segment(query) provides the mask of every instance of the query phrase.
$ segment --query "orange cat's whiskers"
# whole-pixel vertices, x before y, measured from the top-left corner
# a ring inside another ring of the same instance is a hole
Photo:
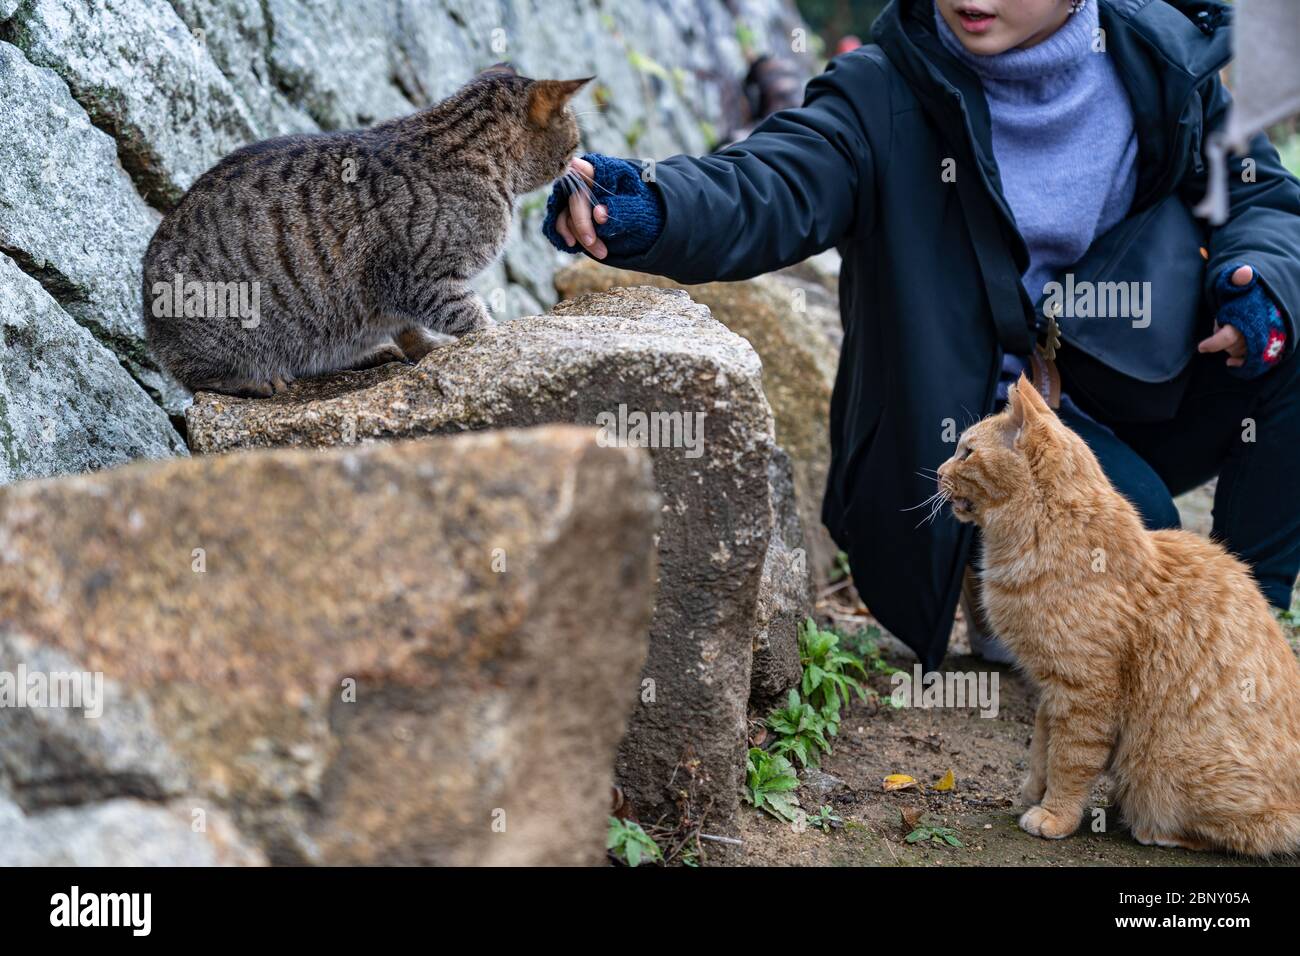
[[[946,490],[940,489],[919,504],[908,508],[899,509],[903,511],[912,511],[927,507],[930,509],[927,514],[914,528],[918,528],[925,524],[933,521],[950,499],[950,495]]]
[[[942,513],[943,509],[951,500],[951,495],[947,490],[940,492],[940,497],[936,501],[926,519],[917,525],[918,529],[921,524],[931,523]]]
[[[929,506],[938,498],[945,494],[941,489],[928,497],[923,501],[914,506],[907,507],[899,510],[906,511],[912,511]]]

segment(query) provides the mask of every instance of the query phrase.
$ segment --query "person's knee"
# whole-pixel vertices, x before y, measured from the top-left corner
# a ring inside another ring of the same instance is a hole
[[[1157,472],[1131,448],[1122,442],[1113,432],[1091,420],[1066,410],[1061,419],[1085,441],[1096,456],[1104,472],[1116,489],[1134,505],[1148,530],[1176,529],[1181,526],[1180,516],[1168,488]]]
[[[1269,604],[1278,610],[1285,611],[1289,610],[1293,602],[1293,583],[1275,575],[1258,579],[1261,590]]]
[[[1172,499],[1166,491],[1164,497],[1157,500],[1153,500],[1143,507],[1139,509],[1145,525],[1148,530],[1177,529],[1181,528],[1181,516]]]
[[[1130,501],[1139,513],[1145,527],[1149,530],[1176,529],[1181,527],[1181,519],[1169,490],[1158,474],[1144,462],[1131,455],[1126,457],[1110,456],[1108,460],[1102,460],[1103,469],[1118,491]]]
[[[1177,529],[1181,527],[1181,517],[1167,488],[1153,475],[1150,480],[1140,481],[1128,488],[1121,489],[1138,511],[1143,523],[1147,530]]]

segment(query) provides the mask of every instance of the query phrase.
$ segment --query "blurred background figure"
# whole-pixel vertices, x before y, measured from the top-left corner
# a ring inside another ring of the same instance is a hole
[[[1197,211],[1218,225],[1228,217],[1227,156],[1245,154],[1249,140],[1274,126],[1273,139],[1280,144],[1283,158],[1292,169],[1296,169],[1296,118],[1300,113],[1300,56],[1296,55],[1300,39],[1300,4],[1293,0],[1238,0],[1234,8],[1233,59],[1227,80],[1234,96],[1225,128],[1210,136],[1206,149],[1211,169],[1209,191]],[[1212,13],[1202,11],[1203,29],[1213,29]]]

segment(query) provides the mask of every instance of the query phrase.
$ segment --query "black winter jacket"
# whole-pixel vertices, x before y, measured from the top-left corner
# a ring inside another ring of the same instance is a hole
[[[606,260],[611,265],[669,276],[684,283],[743,279],[794,263],[835,245],[843,256],[840,301],[845,334],[831,410],[832,460],[822,519],[849,556],[856,585],[875,616],[934,669],[943,659],[972,539],[971,526],[944,519],[919,526],[915,506],[935,489],[920,470],[937,467],[952,452],[954,432],[992,410],[1003,349],[1025,354],[1044,323],[1019,282],[1029,258],[1002,192],[991,143],[989,112],[977,77],[944,51],[934,31],[932,0],[894,0],[873,26],[873,44],[837,58],[807,86],[804,107],[772,115],[745,141],[706,157],[675,156],[657,164],[654,176],[664,203],[665,227],[644,255]],[[1252,144],[1253,183],[1231,175],[1231,214],[1224,226],[1200,231],[1208,262],[1185,234],[1168,232],[1153,211],[1175,197],[1192,206],[1206,191],[1203,138],[1222,122],[1229,98],[1217,75],[1229,57],[1229,7],[1211,1],[1100,0],[1105,42],[1133,104],[1139,142],[1137,190],[1126,228],[1146,215],[1154,225],[1137,241],[1110,247],[1091,275],[1129,280],[1165,271],[1199,299],[1226,265],[1249,261],[1283,312],[1293,349],[1300,306],[1300,186],[1262,135]],[[1196,336],[1184,329],[1158,350],[1148,346],[1153,339],[1123,339],[1110,347],[1116,368],[1158,353],[1167,373],[1190,363]],[[939,175],[949,159],[956,161],[957,184]]]

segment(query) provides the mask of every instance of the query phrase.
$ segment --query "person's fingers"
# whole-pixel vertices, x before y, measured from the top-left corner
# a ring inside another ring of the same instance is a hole
[[[597,259],[604,259],[607,255],[607,249],[604,243],[597,237],[592,216],[593,210],[587,196],[589,190],[576,190],[570,195],[569,210],[571,227],[575,236],[587,251]],[[594,180],[594,167],[583,159],[573,159],[570,165],[589,186]]]
[[[595,228],[592,218],[592,208],[586,197],[579,191],[574,191],[569,200],[569,210],[571,226],[576,237],[583,246],[590,249],[596,241]]]
[[[1218,352],[1230,348],[1241,334],[1231,325],[1226,325],[1217,329],[1215,333],[1198,344],[1198,351],[1202,353]]]
[[[556,230],[570,248],[576,245],[576,240],[570,227],[567,210],[562,210],[556,218]]]
[[[1242,367],[1245,363],[1245,359],[1240,357],[1231,357],[1227,359],[1226,364],[1229,367]]]
[[[609,217],[607,207],[603,204],[595,207],[593,211],[593,218],[597,224],[603,224],[607,222]]]
[[[1237,286],[1246,286],[1253,280],[1253,269],[1248,265],[1243,265],[1233,272],[1231,279],[1232,283]]]

